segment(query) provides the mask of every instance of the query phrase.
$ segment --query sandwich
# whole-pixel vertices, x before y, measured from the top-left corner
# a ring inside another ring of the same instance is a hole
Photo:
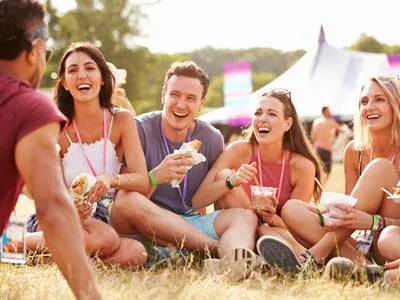
[[[70,192],[74,200],[76,205],[79,206],[85,204],[89,204],[87,200],[86,199],[87,194],[91,188],[92,188],[96,181],[96,178],[90,174],[86,173],[82,173],[75,178],[71,184],[70,188]]]
[[[190,153],[192,156],[192,165],[194,166],[202,162],[205,162],[206,160],[205,156],[203,154],[199,153],[198,152],[202,144],[202,143],[199,139],[195,139],[187,143],[183,143],[180,149],[174,151],[174,155],[176,153]],[[179,186],[180,181],[176,180],[172,180],[170,185],[174,188],[178,188]],[[191,167],[188,167],[189,171]]]

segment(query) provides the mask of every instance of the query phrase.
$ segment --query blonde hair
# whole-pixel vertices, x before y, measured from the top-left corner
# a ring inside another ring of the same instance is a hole
[[[400,77],[396,74],[382,74],[375,77],[371,77],[368,81],[368,83],[376,82],[381,89],[389,101],[391,107],[393,112],[393,121],[391,127],[391,142],[394,147],[400,147]],[[354,148],[357,150],[362,151],[371,147],[373,143],[373,137],[372,133],[367,126],[365,126],[360,113],[360,103],[354,116]],[[360,94],[363,90],[367,84],[362,87]]]

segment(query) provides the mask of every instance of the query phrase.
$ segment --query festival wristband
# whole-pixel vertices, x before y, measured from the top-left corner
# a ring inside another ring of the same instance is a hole
[[[324,218],[323,216],[319,210],[320,209],[317,209],[317,213],[319,218],[319,223],[321,227],[324,227]]]
[[[157,180],[154,175],[153,170],[152,170],[147,174],[149,174],[149,178],[152,185],[155,187],[159,184]]]
[[[375,231],[378,230],[379,226],[379,217],[381,216],[377,215],[373,215],[373,218],[371,230]]]

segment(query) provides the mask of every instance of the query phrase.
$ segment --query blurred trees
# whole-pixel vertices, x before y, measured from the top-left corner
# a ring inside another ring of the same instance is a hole
[[[151,53],[147,48],[138,46],[135,42],[135,38],[141,35],[141,23],[146,17],[143,13],[140,6],[128,0],[76,0],[77,8],[61,15],[57,12],[51,0],[47,0],[47,9],[50,16],[49,25],[50,33],[54,43],[52,47],[54,52],[53,58],[49,63],[42,85],[46,87],[53,87],[55,83],[55,76],[60,58],[69,43],[84,40],[90,41],[100,48],[107,60],[112,62],[119,68],[127,69],[127,83],[125,87],[128,97],[133,104],[138,113],[161,108],[160,97],[165,73],[172,62],[179,60],[192,60],[206,70],[210,77],[210,85],[206,105],[212,107],[223,106],[223,65],[230,62],[239,61],[247,61],[251,63],[253,82],[253,90],[256,90],[274,79],[293,65],[306,52],[302,50],[284,52],[280,50],[268,48],[257,48],[233,50],[208,47],[190,52],[172,54],[156,53]],[[377,52],[393,53],[400,52],[400,45],[386,45],[381,43],[373,37],[363,34],[349,47],[354,50],[368,52]]]
[[[379,42],[375,37],[367,35],[366,33],[362,33],[359,37],[350,47],[350,49],[363,52],[378,53],[382,53],[391,54],[400,53],[400,45],[388,45],[384,43]]]

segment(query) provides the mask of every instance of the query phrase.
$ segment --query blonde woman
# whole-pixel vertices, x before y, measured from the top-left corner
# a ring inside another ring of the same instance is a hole
[[[307,249],[310,258],[319,263],[323,262],[332,255],[336,255],[335,246],[337,242],[340,247],[340,255],[345,256],[354,261],[363,253],[369,258],[381,263],[395,258],[394,249],[398,251],[400,246],[394,242],[395,235],[399,234],[397,228],[390,225],[400,225],[400,207],[383,192],[381,188],[392,190],[400,178],[398,170],[400,159],[399,147],[400,143],[400,81],[397,75],[384,74],[369,79],[362,88],[358,103],[358,110],[355,117],[354,141],[346,146],[344,161],[346,186],[344,191],[358,200],[354,208],[344,204],[336,206],[343,211],[343,216],[337,216],[337,226],[322,226],[321,219],[316,209],[312,206],[296,200],[289,201],[282,211],[282,217],[289,229],[302,243]],[[362,231],[357,240],[353,240],[350,236],[355,229],[371,231]]]

